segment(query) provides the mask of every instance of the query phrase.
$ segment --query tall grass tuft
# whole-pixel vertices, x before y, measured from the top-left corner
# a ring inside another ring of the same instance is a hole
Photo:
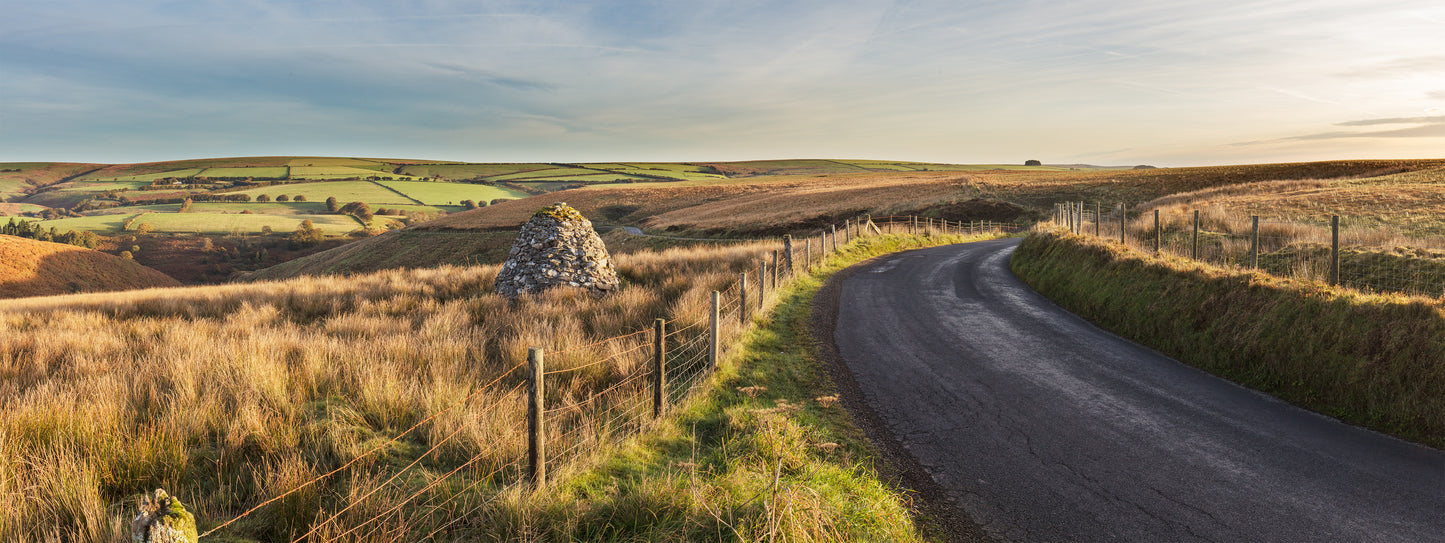
[[[164,486],[196,514],[202,531],[353,461],[347,469],[289,495],[229,527],[225,533],[266,540],[289,540],[315,529],[314,537],[361,541],[426,530],[446,515],[419,515],[426,507],[397,509],[381,522],[364,523],[408,501],[456,512],[479,499],[476,487],[431,483],[454,471],[489,488],[516,478],[525,448],[521,373],[509,373],[535,344],[557,352],[548,369],[580,368],[613,355],[622,343],[597,341],[646,328],[655,317],[676,319],[679,326],[700,319],[710,291],[723,289],[777,245],[760,243],[721,247],[699,247],[619,256],[615,259],[625,286],[601,299],[571,291],[552,291],[511,302],[491,292],[498,267],[486,266],[387,271],[344,278],[300,278],[287,281],[0,301],[0,541],[112,541],[125,532],[133,495]],[[549,406],[581,402],[637,371],[646,358],[638,352],[570,373],[549,385]],[[571,429],[599,422],[576,418]]]

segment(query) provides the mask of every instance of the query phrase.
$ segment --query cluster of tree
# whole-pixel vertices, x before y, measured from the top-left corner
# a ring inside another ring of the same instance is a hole
[[[100,240],[97,234],[87,231],[68,231],[63,234],[59,233],[55,227],[51,227],[47,230],[37,222],[32,222],[10,218],[9,222],[0,228],[0,233],[19,237],[74,245],[89,248],[95,248]]]
[[[214,194],[201,193],[178,197],[142,199],[132,199],[122,196],[118,198],[119,205],[155,205],[162,204],[183,203],[187,200],[198,202],[250,202],[252,198],[246,194]]]
[[[311,220],[307,219],[302,222],[298,228],[287,239],[292,248],[296,249],[313,246],[324,240],[324,234]]]
[[[369,222],[374,215],[368,204],[358,201],[353,201],[339,208],[339,213],[351,215],[359,219],[363,222]]]

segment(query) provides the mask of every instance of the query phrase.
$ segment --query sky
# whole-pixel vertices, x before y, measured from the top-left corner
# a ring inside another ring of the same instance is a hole
[[[1233,0],[655,1],[491,1],[0,0],[0,152],[0,161],[140,162],[228,156],[315,155],[500,162],[701,161],[797,158],[857,158],[962,163],[1073,163],[1178,166],[1341,159],[1445,157],[1445,3],[1438,0]]]

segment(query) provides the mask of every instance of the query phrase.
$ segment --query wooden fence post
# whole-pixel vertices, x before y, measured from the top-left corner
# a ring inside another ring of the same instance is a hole
[[[779,280],[781,276],[780,255],[780,251],[774,250],[772,253],[772,262],[771,269],[772,273],[771,282],[771,287],[775,292],[779,286]]]
[[[831,251],[835,253],[838,249],[837,234],[837,228],[836,224],[830,224],[830,232],[829,236],[831,239]]]
[[[1329,275],[1329,284],[1335,286],[1339,284],[1340,277],[1339,220],[1339,215],[1332,215],[1331,219],[1332,239],[1330,264]]]
[[[911,220],[910,235],[917,235],[918,223],[917,216],[910,216]]]
[[[805,238],[805,271],[811,272],[813,266],[811,254],[811,238]]]
[[[717,291],[712,291],[711,296],[710,340],[709,358],[710,370],[716,370],[719,360],[720,314],[720,293]]]
[[[1192,245],[1191,258],[1198,261],[1199,255],[1199,241],[1200,219],[1200,214],[1199,210],[1194,210],[1193,215],[1193,226]]]
[[[758,305],[758,309],[760,313],[764,308],[767,288],[767,263],[765,261],[759,263],[758,274],[759,272]]]
[[[1120,240],[1121,244],[1126,244],[1126,221],[1127,213],[1125,204],[1121,202],[1118,205],[1119,213],[1120,235]]]
[[[745,328],[748,318],[748,295],[747,297],[748,284],[746,272],[739,274],[739,325]]]
[[[792,237],[789,233],[783,236],[784,250],[783,248],[784,263],[788,271],[787,275],[792,276],[795,272]]]
[[[545,459],[545,443],[543,423],[544,411],[544,352],[542,347],[531,347],[528,352],[529,369],[531,374],[528,399],[529,463],[528,477],[534,489],[542,488],[546,482]]]
[[[654,381],[653,386],[653,415],[656,419],[661,416],[665,408],[666,366],[666,321],[660,317],[654,320],[653,340],[654,351],[653,364]]]
[[[1095,237],[1101,237],[1101,225],[1102,221],[1101,208],[1101,202],[1096,202],[1096,212],[1094,217],[1095,221]]]
[[[1252,229],[1250,255],[1250,269],[1258,269],[1259,235],[1259,216],[1252,216]]]
[[[1161,251],[1162,235],[1160,216],[1160,211],[1156,208],[1153,213],[1154,217],[1155,234],[1154,238],[1154,250],[1156,254]]]

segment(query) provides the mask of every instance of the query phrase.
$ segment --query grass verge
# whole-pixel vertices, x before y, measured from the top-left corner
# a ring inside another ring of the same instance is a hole
[[[699,541],[922,541],[939,539],[917,522],[912,493],[891,487],[880,478],[876,451],[839,402],[838,391],[816,358],[809,326],[813,296],[833,273],[874,256],[915,248],[987,239],[995,236],[881,236],[859,239],[779,291],[773,312],[756,318],[733,352],[701,389],[652,430],[576,466],[543,493],[513,495],[472,520],[469,538],[516,540]]]
[[[1432,298],[1374,294],[1209,265],[1178,258],[1152,256],[1121,245],[1057,230],[1039,230],[1025,240],[1012,257],[1011,268],[1026,283],[1065,308],[1113,332],[1156,349],[1179,360],[1317,412],[1434,447],[1445,448],[1445,368],[1445,307]]]

